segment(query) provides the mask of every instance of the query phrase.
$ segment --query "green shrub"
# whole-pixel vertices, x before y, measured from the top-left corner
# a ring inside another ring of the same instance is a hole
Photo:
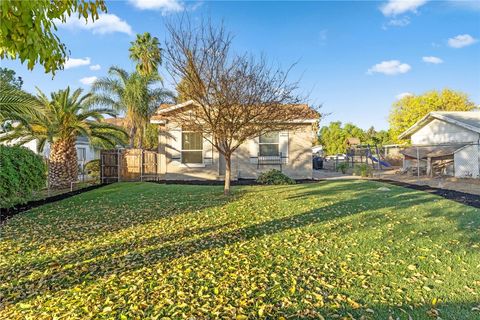
[[[336,169],[337,173],[339,171],[341,171],[343,175],[344,174],[346,173],[349,167],[348,163],[345,162],[339,163],[336,165]]]
[[[99,179],[100,175],[100,160],[98,159],[94,160],[92,160],[86,163],[84,169],[86,174],[96,180]]]
[[[276,169],[272,169],[268,171],[261,173],[257,179],[257,182],[261,184],[272,185],[280,185],[295,184],[295,180],[292,179],[284,174],[280,171]]]
[[[354,174],[358,176],[365,177],[369,177],[373,176],[373,171],[372,167],[367,164],[356,164],[354,168]]]
[[[41,189],[46,186],[46,175],[47,171],[45,163],[41,156],[37,155],[27,148],[15,146],[6,146],[0,145],[0,207],[5,208],[9,208],[15,205],[28,202],[32,197],[33,192]]]

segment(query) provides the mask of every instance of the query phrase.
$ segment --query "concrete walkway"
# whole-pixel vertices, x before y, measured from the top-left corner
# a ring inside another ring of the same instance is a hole
[[[351,175],[349,174],[342,174],[341,172],[337,172],[328,170],[314,170],[313,173],[313,179],[316,180],[333,180],[354,179],[358,179],[361,177]]]

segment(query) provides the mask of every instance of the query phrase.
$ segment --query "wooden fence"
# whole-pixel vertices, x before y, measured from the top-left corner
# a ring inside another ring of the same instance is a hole
[[[155,152],[141,149],[118,149],[114,150],[102,150],[100,154],[100,174],[101,182],[105,183],[127,181],[150,181],[159,179],[159,154]]]

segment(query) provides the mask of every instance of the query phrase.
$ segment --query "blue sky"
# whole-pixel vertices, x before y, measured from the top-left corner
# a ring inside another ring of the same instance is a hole
[[[174,0],[133,0],[107,2],[108,13],[95,23],[86,24],[71,18],[66,25],[59,26],[58,34],[69,49],[71,58],[65,70],[59,71],[53,79],[38,66],[31,72],[17,61],[2,60],[1,65],[15,70],[24,80],[24,89],[33,92],[36,85],[47,93],[67,86],[89,88],[89,83],[96,77],[104,76],[111,64],[132,70],[135,66],[128,60],[128,48],[136,33],[150,32],[163,43],[166,37],[163,21],[186,10],[194,17],[210,17],[216,21],[223,20],[228,30],[235,34],[234,45],[236,52],[243,53],[263,54],[272,62],[286,67],[298,62],[290,76],[292,80],[300,79],[302,91],[309,94],[311,104],[323,104],[323,112],[331,113],[322,124],[337,120],[354,123],[365,129],[373,125],[379,129],[386,129],[389,109],[398,95],[412,93],[418,94],[433,89],[452,88],[467,93],[476,104],[480,104],[480,2],[408,0],[375,1],[245,2],[185,2]],[[167,77],[166,87],[171,87]]]

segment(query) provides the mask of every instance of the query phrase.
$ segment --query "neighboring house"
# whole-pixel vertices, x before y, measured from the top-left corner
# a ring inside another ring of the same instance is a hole
[[[324,153],[323,152],[323,146],[321,145],[316,145],[311,148],[312,150],[312,154],[315,155],[322,157],[323,157]]]
[[[87,138],[82,137],[78,137],[75,146],[77,151],[77,155],[79,166],[83,167],[83,165],[89,161],[96,159],[99,159],[99,150],[92,147],[89,143]],[[50,144],[46,143],[42,152],[38,152],[38,140],[33,140],[22,145],[45,158],[48,158],[50,151]],[[8,145],[14,145],[17,143],[14,141],[8,143],[4,142],[1,144]]]
[[[181,126],[175,122],[175,115],[193,105],[193,100],[179,105],[162,105],[151,119],[150,123],[159,124],[159,171],[162,177],[167,180],[212,180],[223,179],[225,172],[225,159],[204,137],[202,133],[183,130]],[[232,157],[232,180],[256,178],[260,172],[274,168],[281,170],[287,175],[295,179],[311,179],[313,174],[312,159],[312,140],[314,133],[313,124],[317,121],[318,115],[312,110],[311,119],[299,121],[296,129],[270,133],[257,137],[246,142],[235,151]],[[309,108],[306,104],[300,107]]]
[[[399,136],[400,140],[410,138],[412,147],[407,148],[401,152],[404,156],[404,168],[406,169],[418,167],[428,175],[432,176],[436,174],[453,176],[458,177],[465,177],[480,178],[480,112],[470,111],[472,112],[431,112]],[[417,157],[421,160],[417,163]]]

